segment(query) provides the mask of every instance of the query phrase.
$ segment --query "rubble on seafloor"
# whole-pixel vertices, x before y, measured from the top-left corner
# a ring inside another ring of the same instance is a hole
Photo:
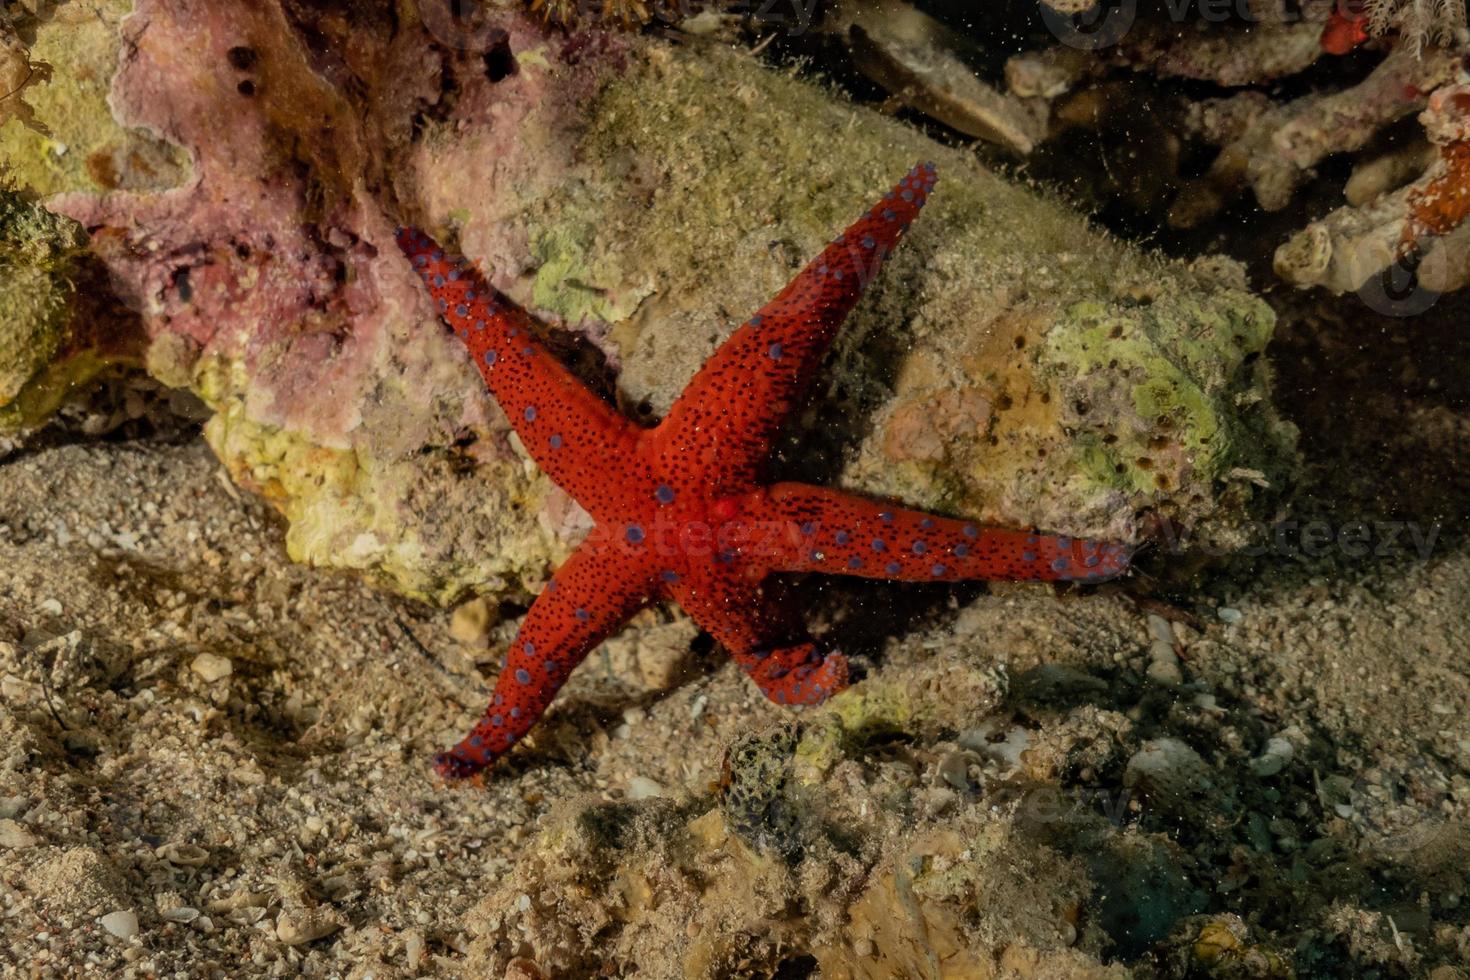
[[[926,626],[873,636],[878,606],[854,597],[817,616],[847,610],[847,639],[872,664],[867,679],[821,708],[796,713],[762,699],[732,662],[701,656],[688,624],[649,613],[620,635],[621,652],[583,664],[543,724],[480,790],[448,789],[429,777],[428,758],[485,688],[478,661],[515,629],[483,609],[454,630],[434,611],[288,560],[268,510],[229,486],[202,444],[139,443],[42,448],[0,467],[0,907],[7,932],[0,969],[64,970],[84,960],[116,975],[204,972],[214,962],[239,973],[533,976],[888,976],[953,962],[956,975],[1033,977],[1422,975],[1451,980],[1470,943],[1459,904],[1467,882],[1465,687],[1443,681],[1458,664],[1466,625],[1455,604],[1470,578],[1464,551],[1404,567],[1314,563],[1310,580],[1283,566],[1235,596],[1200,594],[1171,621],[1115,593],[1066,603],[1034,584],[1002,587],[919,617]],[[1383,657],[1393,643],[1424,647],[1418,660]]]
[[[1391,178],[1384,182],[1391,188],[1315,221],[1276,251],[1275,268],[1284,278],[1301,286],[1320,285],[1339,293],[1360,289],[1384,268],[1412,266],[1421,285],[1436,294],[1470,286],[1470,264],[1463,260],[1470,251],[1470,226],[1463,222],[1470,209],[1470,85],[1459,84],[1438,89],[1421,116],[1429,138],[1428,147],[1415,149],[1423,164],[1423,172],[1397,188]]]
[[[1248,193],[1263,211],[1279,213],[1311,187],[1319,201],[1341,203],[1276,248],[1274,269],[1283,280],[1301,287],[1320,286],[1336,293],[1373,291],[1382,277],[1409,279],[1436,295],[1470,284],[1470,264],[1461,229],[1470,199],[1470,177],[1465,172],[1463,92],[1470,63],[1463,7],[1455,3],[1372,3],[1362,35],[1341,50],[1332,41],[1336,8],[1307,6],[1287,21],[1273,4],[1248,4],[1245,15],[1216,23],[1170,24],[1162,17],[1129,32],[1094,58],[1063,43],[1011,59],[1006,68],[1013,93],[1047,101],[1060,130],[1106,131],[1129,127],[1134,99],[1148,99],[1164,121],[1155,130],[1156,153],[1140,152],[1158,176],[1131,199],[1132,206],[1165,211],[1168,223],[1179,230],[1206,226]],[[1169,80],[1208,83],[1216,92],[1195,88],[1192,98],[1158,86]],[[1324,166],[1345,157],[1353,162],[1346,178]],[[1213,153],[1203,173],[1191,174],[1204,149]],[[1354,63],[1341,68],[1332,62],[1351,55]],[[1402,125],[1416,119],[1418,134]]]
[[[1170,702],[1157,698],[1164,690],[1048,662],[1008,677],[963,652],[994,628],[996,611],[975,607],[944,627],[941,656],[922,655],[923,642],[888,651],[884,672],[803,717],[727,741],[721,774],[710,786],[611,801],[603,797],[566,800],[524,847],[524,857],[470,912],[468,964],[489,976],[532,963],[547,975],[637,971],[648,963],[667,976],[775,976],[801,968],[840,978],[922,975],[939,962],[942,976],[1122,977],[1151,975],[1289,977],[1327,967],[1331,934],[1377,935],[1382,919],[1340,896],[1370,878],[1451,896],[1466,885],[1465,866],[1455,863],[1470,839],[1464,823],[1430,821],[1404,841],[1388,835],[1354,855],[1347,827],[1366,817],[1361,787],[1341,797],[1308,773],[1327,747],[1301,730],[1289,730],[1254,748],[1240,738],[1245,716],[1191,682],[1195,694]],[[1207,877],[1224,894],[1246,888],[1293,894],[1294,914],[1323,923],[1321,952],[1285,946],[1219,906],[1201,885]],[[1125,969],[1120,962],[1149,949],[1167,949],[1156,974]],[[1186,629],[1191,658],[1214,659],[1213,641]],[[1377,951],[1385,966],[1403,966],[1416,954]],[[1229,869],[1222,879],[1201,875],[1208,865]]]
[[[983,521],[1138,541],[1161,520],[1191,527],[1216,546],[1242,542],[1244,522],[1268,512],[1292,480],[1292,433],[1274,414],[1260,357],[1275,320],[1231,262],[1168,263],[1096,232],[1058,200],[998,178],[961,153],[714,41],[676,44],[636,34],[567,34],[515,9],[492,9],[472,25],[434,14],[404,30],[366,13],[351,25],[269,5],[244,9],[151,1],[75,0],[35,26],[28,58],[47,60],[61,85],[24,90],[48,136],[13,119],[0,134],[0,164],[50,208],[82,223],[151,376],[197,395],[213,414],[204,432],[239,484],[265,495],[288,517],[291,554],[310,564],[363,570],[410,594],[446,602],[470,592],[525,596],[587,528],[587,516],[529,465],[499,411],[448,338],[433,328],[433,311],[389,242],[395,223],[417,223],[457,244],[552,328],[559,351],[632,413],[659,414],[715,344],[913,160],[934,156],[944,174],[942,191],[845,328],[820,411],[805,418],[807,474]]]

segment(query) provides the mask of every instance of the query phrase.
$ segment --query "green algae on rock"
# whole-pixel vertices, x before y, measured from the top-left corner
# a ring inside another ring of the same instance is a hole
[[[87,344],[88,329],[79,310],[78,285],[86,236],[75,223],[52,214],[12,191],[0,189],[0,433],[19,431],[42,423],[73,387],[91,379],[107,365],[108,360]]]
[[[575,225],[583,198],[595,200],[606,241],[619,243],[620,278],[602,264],[586,268],[595,283],[654,281],[660,285],[628,321],[613,327],[622,355],[625,400],[664,411],[703,358],[862,205],[871,189],[918,157],[938,158],[944,176],[931,206],[843,329],[829,401],[857,411],[818,410],[808,420],[809,444],[859,443],[839,481],[854,489],[999,523],[1135,540],[1158,518],[1205,530],[1212,543],[1244,544],[1237,525],[1277,500],[1293,470],[1294,432],[1273,411],[1260,354],[1271,337],[1275,317],[1228,262],[1172,264],[1106,237],[1053,198],[1007,182],[891,121],[851,108],[815,87],[757,67],[738,55],[707,51],[698,59],[652,48],[637,67],[604,89],[579,152],[601,186],[631,180],[648,191],[624,195],[551,192],[534,220]]]

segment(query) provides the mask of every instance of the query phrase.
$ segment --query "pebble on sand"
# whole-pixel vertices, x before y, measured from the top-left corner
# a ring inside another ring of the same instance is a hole
[[[627,781],[626,796],[631,801],[635,801],[668,795],[666,789],[656,781],[650,778],[642,776],[634,776]]]
[[[1294,745],[1286,738],[1278,735],[1269,738],[1261,754],[1252,761],[1251,766],[1252,772],[1259,778],[1268,778],[1281,772],[1294,758]]]
[[[0,847],[12,849],[21,849],[30,847],[38,843],[38,838],[31,834],[17,821],[10,819],[0,820]]]
[[[1150,636],[1149,659],[1147,674],[1155,682],[1171,686],[1177,686],[1183,683],[1184,679],[1178,656],[1175,647],[1175,636],[1172,628],[1166,620],[1154,614],[1149,614],[1147,618]]]
[[[457,607],[452,614],[450,622],[450,632],[453,638],[462,645],[472,647],[482,647],[487,643],[490,632],[498,623],[500,618],[498,606],[492,604],[488,598],[482,596],[468,601]]]
[[[276,922],[276,935],[279,940],[289,946],[303,945],[334,933],[342,927],[342,923],[331,911],[320,908],[296,913],[282,912]]]
[[[206,652],[195,657],[191,664],[191,669],[204,680],[208,683],[213,683],[230,676],[233,672],[233,664],[229,658]]]

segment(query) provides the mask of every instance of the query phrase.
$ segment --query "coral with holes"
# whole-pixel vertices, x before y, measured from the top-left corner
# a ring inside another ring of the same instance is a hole
[[[186,151],[189,165],[165,194],[142,187],[137,153],[103,183],[60,167],[33,182],[39,190],[64,190],[49,203],[93,227],[92,251],[109,270],[121,299],[141,314],[148,371],[168,384],[193,389],[213,411],[205,433],[238,482],[272,499],[291,521],[287,545],[298,561],[368,570],[414,594],[446,600],[474,587],[515,594],[523,581],[534,582],[580,520],[567,501],[523,467],[494,408],[434,337],[413,340],[409,314],[420,302],[411,283],[378,257],[393,235],[379,195],[391,194],[384,147],[403,146],[434,107],[444,75],[419,69],[436,56],[435,37],[423,26],[396,40],[389,12],[369,7],[331,39],[276,6],[143,2],[124,23],[97,22],[109,44],[69,42],[66,26],[41,24],[36,49],[53,52],[58,75],[91,76],[99,51],[127,53],[117,68],[102,133],[147,131]],[[574,84],[552,88],[541,73],[522,72],[496,92],[500,111],[539,104],[552,116],[576,104],[584,91]],[[534,50],[542,41],[539,26],[523,17],[504,16],[491,45]],[[49,159],[9,129],[0,148],[39,168]],[[484,107],[502,65],[473,56]]]
[[[803,854],[803,818],[807,803],[796,793],[792,773],[792,759],[801,733],[795,727],[787,726],[768,732],[748,734],[735,741],[727,751],[718,795],[721,808],[731,830],[756,851],[777,854],[794,864]]]

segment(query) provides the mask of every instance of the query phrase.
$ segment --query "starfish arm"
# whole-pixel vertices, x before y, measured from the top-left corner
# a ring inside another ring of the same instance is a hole
[[[760,557],[772,571],[809,571],[906,581],[1029,580],[1099,582],[1119,576],[1127,569],[1131,551],[1123,544],[985,526],[895,507],[836,490],[796,483],[780,483],[757,495],[747,507],[746,520],[778,531],[764,535],[765,554]]]
[[[668,589],[672,597],[705,630],[730,651],[732,657],[770,700],[784,705],[816,704],[848,686],[848,660],[839,652],[822,653],[775,594],[771,584],[742,578],[740,568],[726,565],[723,572],[712,568],[686,577]]]
[[[474,267],[464,259],[446,256],[433,240],[411,228],[399,232],[398,243],[424,281],[440,315],[445,318],[466,347],[479,372],[535,462],[556,483],[594,513],[609,489],[607,467],[614,461],[628,458],[641,430],[590,390],[538,341],[529,315],[489,285]]]
[[[616,630],[656,594],[655,574],[646,559],[609,545],[595,532],[559,569],[533,603],[509,649],[486,713],[465,739],[435,758],[435,769],[448,780],[470,777],[504,754],[538,721],[572,671],[608,634]]]
[[[923,205],[937,178],[932,163],[916,168],[816,258],[768,304],[730,336],[700,369],[656,432],[666,466],[686,470],[692,465],[720,474],[714,493],[746,485],[761,474],[778,430],[820,366],[835,333]]]

